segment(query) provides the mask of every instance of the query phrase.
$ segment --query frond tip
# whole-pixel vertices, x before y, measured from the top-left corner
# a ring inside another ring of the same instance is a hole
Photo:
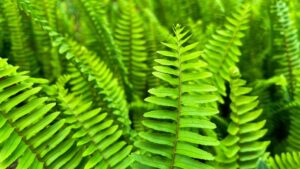
[[[208,117],[218,113],[216,106],[217,96],[214,95],[216,88],[210,85],[210,78],[212,74],[204,69],[208,64],[199,59],[201,52],[192,50],[197,46],[197,43],[185,45],[190,37],[185,30],[178,25],[174,28],[175,36],[172,43],[163,43],[169,50],[157,52],[164,57],[156,60],[160,65],[154,67],[155,70],[154,75],[166,83],[166,86],[155,88],[148,91],[153,95],[145,99],[146,101],[158,105],[157,109],[144,114],[145,119],[142,124],[147,128],[145,132],[138,133],[141,139],[134,144],[141,149],[144,155],[136,155],[136,159],[140,166],[148,166],[156,168],[180,168],[189,169],[193,168],[206,169],[214,168],[204,161],[210,161],[215,158],[209,151],[205,150],[205,146],[216,146],[220,143],[216,138],[202,134],[204,130],[208,130],[216,128],[215,124],[209,121]]]

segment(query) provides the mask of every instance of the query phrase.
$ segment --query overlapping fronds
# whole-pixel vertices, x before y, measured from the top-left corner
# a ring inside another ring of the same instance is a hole
[[[130,120],[128,117],[128,110],[125,93],[122,85],[120,85],[118,80],[99,57],[82,46],[71,40],[68,40],[60,34],[50,27],[49,23],[41,16],[36,12],[35,6],[29,2],[25,0],[20,0],[20,6],[29,14],[33,17],[35,21],[41,25],[44,30],[48,32],[48,34],[53,40],[53,46],[56,46],[60,54],[64,55],[67,60],[76,67],[77,71],[79,71],[86,81],[87,80],[90,84],[90,85],[97,89],[96,91],[98,95],[102,95],[103,97],[98,98],[105,102],[108,109],[110,109],[112,114],[109,115],[113,116],[125,126],[128,132],[129,128]]]
[[[94,101],[95,104],[99,106],[104,106],[103,108],[108,111],[114,114],[115,118],[122,123],[128,128],[130,124],[128,112],[128,106],[126,101],[126,97],[124,91],[117,78],[115,78],[113,74],[106,64],[95,54],[84,47],[79,45],[75,42],[70,40],[69,43],[71,51],[75,54],[77,64],[75,64],[76,70],[73,75],[76,79],[74,79],[72,89],[74,91],[79,95],[85,95],[85,92],[89,92],[94,97],[88,99],[87,101]],[[80,76],[75,77],[80,72]]]
[[[82,149],[76,147],[75,141],[71,136],[71,128],[65,126],[66,120],[59,118],[60,112],[53,111],[54,103],[49,102],[47,97],[38,97],[41,87],[36,86],[26,74],[16,72],[17,68],[7,64],[5,59],[0,59],[0,116],[1,126],[0,131],[1,135],[0,144],[1,144],[0,149],[1,168],[5,168],[16,161],[18,161],[18,168],[74,168],[80,164],[82,157]]]
[[[122,130],[118,124],[114,120],[110,119],[107,113],[103,113],[100,108],[93,109],[92,102],[86,102],[79,97],[69,92],[64,88],[70,77],[66,76],[62,76],[59,80],[57,84],[58,91],[57,98],[59,102],[63,115],[62,115],[68,125],[70,125],[74,132],[73,138],[75,138],[78,146],[82,146],[86,147],[83,153],[83,157],[89,157],[88,161],[85,165],[84,169],[93,168],[99,168],[103,169],[108,168],[117,168],[115,169],[127,168],[133,161],[130,155],[132,149],[132,145],[128,145],[122,136]]]
[[[132,2],[128,2],[121,6],[121,13],[118,20],[115,31],[115,36],[117,43],[120,47],[122,52],[122,59],[124,63],[127,70],[127,75],[128,79],[132,86],[136,90],[132,90],[132,97],[136,97],[143,98],[145,92],[146,86],[147,64],[146,66],[147,56],[147,50],[145,36],[145,32],[143,26],[143,21],[140,17],[138,12],[136,8]]]
[[[84,10],[88,17],[88,23],[95,34],[94,34],[96,39],[97,39],[99,46],[98,50],[103,57],[103,59],[107,65],[109,65],[110,69],[114,72],[115,76],[119,78],[124,75],[124,68],[125,70],[122,60],[121,62],[121,57],[120,50],[115,41],[113,37],[113,35],[110,29],[109,30],[109,25],[105,14],[105,10],[103,9],[102,4],[95,0],[78,0],[82,6]],[[125,82],[126,84],[126,79]]]
[[[240,75],[237,69],[232,69],[232,76],[230,82],[230,87],[231,91],[230,93],[231,105],[230,103],[231,112],[230,117],[231,121],[229,125],[227,130],[229,134],[221,143],[219,157],[215,160],[219,161],[218,168],[223,168],[234,169],[238,168],[245,169],[254,169],[259,158],[263,156],[269,143],[268,141],[258,141],[266,134],[267,130],[263,128],[267,120],[259,120],[259,117],[262,113],[262,109],[257,109],[259,101],[257,96],[248,96],[252,89],[248,87],[245,87],[246,81],[240,79]]]
[[[231,17],[226,17],[226,22],[223,29],[217,30],[215,34],[212,35],[212,37],[205,46],[203,58],[209,65],[209,69],[214,75],[215,83],[218,89],[218,92],[225,97],[226,93],[225,80],[227,81],[230,79],[230,75],[229,71],[230,67],[234,66],[239,60],[239,56],[242,54],[238,47],[242,45],[241,38],[245,36],[244,31],[248,29],[248,25],[250,13],[250,7],[247,3],[239,8],[233,13]]]
[[[205,71],[206,63],[199,59],[201,52],[193,50],[198,43],[186,45],[186,43],[190,37],[185,30],[178,25],[174,28],[175,36],[172,43],[163,43],[169,50],[158,52],[162,55],[161,59],[157,59],[159,66],[154,67],[155,70],[154,75],[168,84],[166,85],[148,90],[152,95],[145,100],[160,107],[144,114],[145,119],[143,123],[147,131],[139,133],[141,140],[134,143],[141,151],[143,155],[136,155],[137,164],[136,165],[137,168],[144,168],[147,166],[155,168],[182,168],[186,169],[199,168],[207,169],[214,168],[205,162],[214,160],[214,156],[205,149],[210,146],[217,146],[219,143],[217,139],[203,134],[202,129],[215,129],[215,124],[209,121],[209,117],[217,113],[216,104],[217,97],[214,93],[217,89],[210,84],[211,73]]]

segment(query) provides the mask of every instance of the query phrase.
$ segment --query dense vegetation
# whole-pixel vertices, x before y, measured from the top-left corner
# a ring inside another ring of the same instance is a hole
[[[87,169],[91,168],[104,169],[149,169],[153,168],[166,169],[293,169],[300,169],[300,55],[298,29],[300,29],[300,2],[296,0],[100,0],[0,0],[0,169],[12,168],[21,169]]]

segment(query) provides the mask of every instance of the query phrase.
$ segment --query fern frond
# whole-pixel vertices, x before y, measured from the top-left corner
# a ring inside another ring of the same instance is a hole
[[[71,136],[71,128],[65,126],[65,120],[60,118],[59,117],[60,113],[52,110],[56,103],[49,102],[47,97],[38,97],[41,91],[41,87],[36,86],[26,74],[16,72],[16,67],[11,66],[6,63],[6,60],[0,59],[0,116],[1,126],[0,130],[1,136],[1,144],[0,149],[1,155],[0,157],[1,165],[6,166],[18,159],[20,157],[20,168],[24,167],[24,166],[42,168],[74,168],[80,164],[82,157],[82,149],[76,148],[75,141]]]
[[[185,30],[178,25],[174,28],[175,36],[172,43],[164,43],[164,45],[170,49],[167,51],[159,51],[163,58],[155,60],[161,65],[155,67],[154,75],[167,83],[165,86],[156,88],[149,90],[152,95],[145,100],[160,107],[144,114],[145,119],[143,123],[147,131],[139,133],[141,140],[134,143],[144,154],[140,155],[136,155],[136,159],[140,167],[144,168],[147,166],[155,168],[182,168],[186,169],[199,168],[211,169],[214,168],[205,162],[210,161],[215,157],[209,152],[203,149],[207,146],[217,146],[219,143],[217,139],[201,134],[202,129],[215,129],[215,124],[209,121],[209,117],[217,113],[216,103],[217,97],[214,93],[217,89],[210,85],[210,77],[213,75],[203,69],[208,65],[199,58],[201,52],[193,50],[197,44],[184,45],[190,37]]]
[[[247,3],[239,8],[238,7],[237,11],[232,14],[232,17],[227,17],[226,22],[223,29],[217,31],[208,42],[205,46],[203,58],[207,62],[209,66],[209,70],[214,74],[215,83],[217,87],[220,94],[224,96],[226,95],[225,81],[227,81],[230,79],[230,75],[229,71],[230,67],[234,66],[239,60],[239,56],[242,54],[238,47],[242,45],[241,38],[245,36],[244,31],[248,29],[248,25],[250,13],[250,7]]]
[[[35,75],[38,73],[39,69],[36,59],[33,54],[33,52],[30,45],[27,33],[25,32],[23,28],[21,14],[18,8],[17,4],[15,0],[4,0],[0,2],[7,24],[7,27],[9,31],[11,44],[12,58],[10,56],[9,59],[11,62],[19,66],[21,70],[31,71],[31,75]]]
[[[296,91],[297,81],[297,71],[300,67],[299,47],[299,43],[297,29],[295,29],[290,18],[289,14],[289,10],[287,5],[285,1],[281,0],[276,0],[272,6],[271,11],[273,13],[275,22],[273,25],[276,35],[274,39],[274,43],[276,50],[275,56],[272,58],[277,61],[278,66],[275,70],[276,75],[283,74],[287,78],[288,84],[288,89],[291,101],[295,99],[293,98],[297,95]]]
[[[146,66],[147,56],[147,52],[145,36],[145,32],[143,26],[143,20],[139,17],[139,13],[132,2],[128,2],[128,4],[124,4],[121,9],[121,13],[118,20],[115,31],[115,36],[117,43],[120,47],[122,52],[122,59],[125,65],[127,72],[127,76],[129,81],[132,85],[133,90],[131,91],[133,97],[137,96],[140,98],[144,98],[146,86],[147,64]]]
[[[268,160],[268,164],[270,165],[270,169],[296,169],[300,168],[300,153],[298,152],[285,152],[287,153],[282,153],[279,155],[276,154],[274,157],[270,157]]]
[[[114,73],[117,78],[123,78],[124,72],[124,65],[121,59],[121,55],[120,50],[113,37],[113,35],[111,31],[109,26],[110,26],[105,15],[103,14],[107,11],[103,10],[102,4],[95,0],[78,0],[79,4],[80,3],[88,17],[88,24],[92,26],[89,27],[94,30],[93,31],[98,42],[99,46],[100,55],[104,57],[104,61],[110,68]],[[125,83],[127,83],[126,80],[125,78]]]
[[[229,134],[224,140],[222,140],[220,149],[222,151],[216,159],[217,162],[219,162],[218,167],[222,168],[235,169],[235,168],[250,169],[255,168],[257,162],[260,157],[264,154],[267,147],[269,143],[268,141],[258,141],[266,134],[267,130],[263,128],[267,120],[258,121],[259,117],[262,113],[262,109],[257,109],[259,102],[258,97],[254,96],[248,96],[252,89],[248,87],[245,87],[246,81],[240,79],[240,75],[237,68],[232,70],[232,74],[230,82],[230,93],[231,105],[230,103],[231,112],[230,117],[231,121],[229,125],[227,130]]]
[[[133,161],[130,155],[132,149],[132,145],[128,145],[122,136],[122,130],[119,125],[114,122],[114,120],[110,119],[107,113],[102,113],[100,108],[92,109],[92,102],[85,102],[79,97],[73,94],[68,92],[64,87],[67,82],[71,77],[66,76],[62,76],[57,83],[58,93],[57,97],[59,101],[62,112],[67,124],[70,125],[74,132],[73,138],[75,138],[78,146],[85,146],[87,147],[83,153],[83,156],[89,156],[88,162],[85,164],[85,168],[127,168]]]
[[[87,102],[93,101],[98,106],[102,106],[107,111],[113,114],[109,114],[120,122],[129,130],[130,123],[129,116],[129,112],[125,94],[124,90],[120,84],[118,80],[113,74],[106,64],[94,53],[88,50],[84,47],[69,39],[70,52],[74,53],[76,58],[76,63],[70,63],[76,68],[76,72],[74,72],[71,76],[75,77],[73,79],[72,91],[76,92],[77,96],[86,95],[85,92],[89,92],[88,96],[92,96],[91,98],[85,97]]]
[[[32,29],[34,37],[34,40],[36,55],[40,57],[37,58],[42,65],[42,76],[50,80],[51,81],[55,79],[53,72],[55,69],[56,71],[59,69],[60,63],[56,63],[56,65],[55,67],[51,66],[54,64],[51,64],[52,60],[51,58],[52,54],[51,51],[52,51],[50,38],[49,37],[47,33],[43,30],[42,29],[40,25],[32,21]],[[46,9],[44,0],[37,0],[33,2],[38,6],[38,7],[42,9]],[[39,15],[43,15],[46,16],[47,14],[44,10],[40,10],[41,14]]]

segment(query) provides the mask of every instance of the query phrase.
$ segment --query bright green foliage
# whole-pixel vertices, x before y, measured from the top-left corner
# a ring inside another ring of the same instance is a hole
[[[86,148],[82,155],[84,157],[89,156],[90,158],[86,164],[85,163],[85,168],[119,168],[119,169],[128,167],[132,161],[129,155],[132,149],[132,146],[127,144],[122,136],[122,131],[119,125],[114,122],[114,120],[110,119],[107,113],[101,113],[101,108],[92,109],[92,102],[87,103],[74,95],[74,94],[68,92],[64,87],[70,78],[68,76],[60,78],[57,85],[58,91],[57,98],[62,110],[63,116],[66,120],[66,123],[73,129],[74,133],[73,138],[75,138],[77,141],[76,145],[80,147],[82,146],[86,146]]]
[[[205,46],[203,58],[210,66],[208,67],[211,72],[215,74],[214,77],[215,83],[218,88],[218,92],[224,96],[226,93],[225,81],[230,79],[229,69],[233,66],[239,61],[239,56],[242,54],[238,47],[242,45],[241,38],[245,36],[244,32],[248,27],[250,6],[247,4],[237,9],[237,11],[232,14],[232,17],[227,17],[226,22],[223,29],[217,30],[215,34],[212,35],[212,37]]]
[[[73,92],[75,92],[77,96],[83,96],[87,102],[93,101],[95,105],[101,106],[111,113],[115,116],[114,118],[121,122],[128,129],[130,122],[128,118],[128,110],[125,93],[117,78],[114,77],[111,71],[99,57],[95,54],[89,51],[84,47],[77,44],[73,41],[69,41],[69,44],[73,53],[76,54],[76,63],[74,64],[76,71],[71,74],[73,81],[71,88]],[[84,95],[88,94],[87,96]]]
[[[1,146],[0,152],[1,156],[0,164],[1,168],[5,168],[10,165],[20,157],[20,163],[19,168],[42,168],[46,167],[53,168],[59,168],[63,166],[74,168],[80,163],[82,157],[81,154],[82,150],[80,148],[76,148],[75,141],[71,136],[71,128],[65,126],[66,120],[59,118],[60,113],[53,110],[55,103],[49,101],[48,97],[37,97],[42,88],[35,85],[26,74],[16,72],[17,68],[7,64],[5,59],[0,59],[0,104],[1,138],[0,142]],[[71,160],[75,157],[75,161]]]
[[[155,168],[162,169],[268,169],[277,168],[284,169],[299,169],[300,133],[300,82],[299,39],[300,17],[298,0],[101,0],[0,0],[0,169],[128,169],[132,168],[149,169]]]
[[[132,92],[133,97],[139,96],[137,97],[143,98],[145,92],[146,84],[147,67],[146,63],[147,59],[145,34],[142,19],[138,16],[140,15],[137,10],[133,3],[129,2],[130,3],[125,3],[121,7],[121,13],[118,20],[115,31],[115,35],[117,42],[121,49],[122,53],[122,59],[125,65],[127,70],[126,70],[129,81],[134,89]]]
[[[154,75],[167,83],[166,85],[148,90],[153,95],[145,99],[145,101],[158,105],[158,108],[144,114],[145,119],[143,123],[147,130],[138,134],[142,141],[135,142],[135,145],[141,149],[144,155],[137,155],[136,160],[141,166],[137,168],[144,168],[142,165],[158,168],[212,168],[211,166],[197,160],[197,159],[206,160],[213,160],[214,158],[212,154],[208,152],[203,148],[198,147],[199,145],[204,146],[216,146],[219,144],[218,140],[212,137],[201,134],[200,130],[207,129],[215,129],[215,124],[209,121],[208,117],[218,113],[216,106],[216,102],[217,98],[214,94],[216,88],[210,85],[210,78],[212,74],[203,69],[208,65],[199,58],[201,52],[193,50],[198,43],[187,45],[186,44],[190,37],[187,31],[178,25],[174,29],[175,36],[172,43],[163,43],[169,50],[157,52],[163,56],[155,61],[160,65],[154,67],[155,70]]]
[[[98,43],[96,49],[103,58],[103,59],[110,67],[113,71],[115,74],[119,76],[124,75],[124,74],[125,73],[120,71],[124,71],[123,63],[121,61],[119,47],[117,46],[115,41],[112,36],[112,32],[109,28],[109,26],[105,13],[104,7],[101,5],[104,5],[97,2],[99,1],[93,0],[76,0],[80,3],[79,4],[83,9],[86,14],[88,23],[90,29],[92,29],[94,37],[95,37]]]
[[[300,168],[300,153],[298,152],[291,152],[293,153],[286,152],[288,153],[283,153],[279,155],[275,155],[275,157],[270,157],[268,160],[268,161],[270,165],[270,169],[296,169]]]
[[[231,102],[230,107],[231,111],[230,116],[231,121],[229,125],[227,130],[229,134],[221,143],[220,151],[219,156],[216,160],[220,163],[218,168],[226,168],[231,169],[237,168],[246,169],[250,169],[255,167],[258,160],[264,153],[269,143],[268,141],[258,141],[266,134],[267,130],[263,128],[266,122],[266,120],[259,121],[258,118],[263,113],[262,109],[257,109],[258,103],[258,96],[248,96],[252,89],[248,87],[244,87],[246,82],[246,81],[240,79],[240,75],[237,69],[232,69],[232,76],[230,82],[230,96]]]

